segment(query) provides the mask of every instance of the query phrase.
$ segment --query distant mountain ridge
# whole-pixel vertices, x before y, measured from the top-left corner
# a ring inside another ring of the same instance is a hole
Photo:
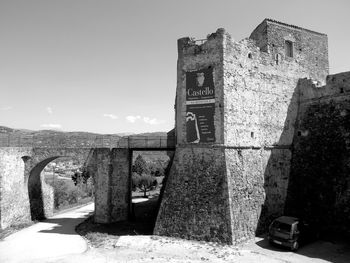
[[[105,134],[89,132],[81,131],[72,131],[72,132],[56,130],[46,130],[48,129],[40,130],[36,131],[27,129],[16,129],[5,126],[0,126],[0,134],[9,133],[13,133],[34,134],[57,134],[88,135],[110,135],[122,137],[125,136],[164,136],[168,133],[166,132],[152,132],[140,133],[126,132],[111,134]]]
[[[77,147],[98,146],[105,147],[117,145],[121,138],[128,135],[132,137],[145,136],[151,137],[162,136],[166,136],[167,132],[156,132],[136,134],[132,133],[101,134],[88,132],[69,132],[53,130],[42,130],[36,131],[24,129],[15,129],[4,126],[0,126],[0,146],[30,146],[34,145],[39,146],[52,146],[71,147],[73,146]]]

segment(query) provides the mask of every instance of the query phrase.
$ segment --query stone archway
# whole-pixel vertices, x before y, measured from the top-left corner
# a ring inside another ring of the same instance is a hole
[[[61,156],[55,156],[46,159],[37,164],[30,172],[27,185],[28,187],[28,192],[30,208],[31,220],[41,220],[53,214],[53,193],[54,195],[52,188],[47,185],[46,184],[41,176],[41,173],[46,165],[52,161],[60,157]]]
[[[54,209],[54,191],[53,187],[46,183],[43,176],[41,174],[44,169],[48,164],[56,159],[63,157],[66,157],[78,160],[81,165],[88,165],[93,150],[86,148],[34,148],[33,151],[32,158],[29,160],[28,167],[26,167],[26,187],[28,191],[29,207],[29,211],[31,220],[41,220],[53,215]]]

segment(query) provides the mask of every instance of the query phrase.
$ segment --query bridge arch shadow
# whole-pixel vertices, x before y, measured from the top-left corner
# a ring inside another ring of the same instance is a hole
[[[51,198],[50,193],[53,197],[53,189],[50,187],[45,187],[45,190],[43,192],[43,184],[45,184],[41,174],[47,164],[60,157],[61,156],[55,156],[46,159],[40,162],[30,171],[27,184],[28,189],[28,193],[30,208],[31,220],[35,221],[36,220],[42,220],[53,213],[53,198]]]

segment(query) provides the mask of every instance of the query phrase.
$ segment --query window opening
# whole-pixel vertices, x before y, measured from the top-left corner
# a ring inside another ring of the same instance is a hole
[[[289,41],[285,41],[285,53],[287,57],[293,57],[293,42]]]

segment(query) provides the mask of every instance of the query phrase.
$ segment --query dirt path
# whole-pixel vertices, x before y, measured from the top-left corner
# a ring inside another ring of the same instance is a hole
[[[93,204],[86,205],[77,209],[62,213],[44,221],[33,225],[9,236],[0,242],[0,262],[12,263],[19,262],[46,262],[51,258],[60,257],[64,255],[67,255],[83,253],[87,249],[87,245],[84,239],[75,232],[75,226],[84,220],[95,209]]]

